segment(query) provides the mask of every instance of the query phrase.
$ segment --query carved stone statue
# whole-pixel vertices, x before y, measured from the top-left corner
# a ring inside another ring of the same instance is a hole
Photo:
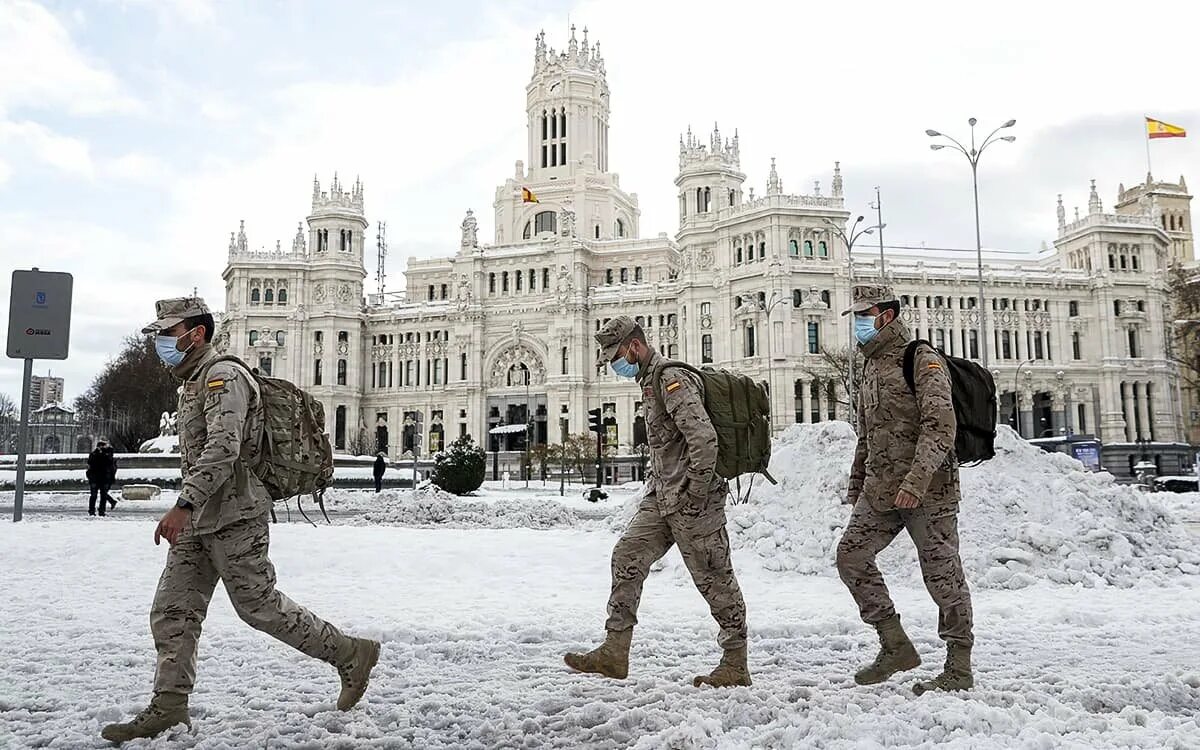
[[[461,245],[465,248],[475,247],[478,245],[477,236],[477,221],[474,217],[472,210],[468,209],[466,213],[466,217],[462,223],[462,236]]]

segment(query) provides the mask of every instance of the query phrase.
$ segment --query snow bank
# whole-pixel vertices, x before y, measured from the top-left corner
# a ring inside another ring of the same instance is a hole
[[[1200,576],[1200,556],[1179,517],[1153,496],[1114,482],[1110,474],[1087,472],[1080,463],[1064,454],[1043,452],[1002,425],[997,440],[997,457],[979,466],[962,469],[962,501],[959,523],[962,556],[970,584],[987,588],[1021,588],[1040,580],[1091,587],[1109,585],[1128,587],[1147,582],[1161,583],[1181,575]],[[844,501],[857,436],[846,422],[794,425],[775,440],[771,465],[777,487],[758,479],[750,502],[727,507],[733,549],[751,552],[767,570],[834,575],[835,548],[851,513]],[[886,577],[919,580],[915,549],[904,532],[879,558]],[[636,508],[636,501],[629,501],[617,517],[616,525],[624,526]]]
[[[354,525],[387,525],[413,527],[483,528],[548,528],[573,526],[580,523],[576,513],[560,503],[548,498],[517,498],[504,502],[485,502],[466,497],[458,497],[427,484],[414,492],[410,490],[386,490],[376,495],[375,504],[347,522]]]
[[[165,436],[160,436],[144,442],[139,446],[139,452],[144,453],[156,453],[177,454],[180,452],[178,435],[169,435]]]

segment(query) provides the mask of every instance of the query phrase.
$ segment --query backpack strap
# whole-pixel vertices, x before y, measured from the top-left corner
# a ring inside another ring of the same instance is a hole
[[[669,367],[672,368],[682,369],[695,375],[699,381],[701,392],[703,398],[703,376],[699,369],[688,363],[675,360],[664,359],[663,363],[654,374],[652,380],[656,395],[660,403],[665,404],[661,383],[663,371]]]
[[[916,349],[923,344],[932,348],[932,343],[922,339],[918,339],[910,342],[906,347],[903,360],[903,374],[911,394],[915,395],[915,378],[914,374]]]
[[[197,374],[193,379],[198,380],[206,380],[208,372],[214,365],[225,362],[232,363],[244,371],[248,378],[248,381],[257,400],[261,400],[261,395],[257,380],[250,367],[240,358],[234,355],[220,355],[207,363]]]

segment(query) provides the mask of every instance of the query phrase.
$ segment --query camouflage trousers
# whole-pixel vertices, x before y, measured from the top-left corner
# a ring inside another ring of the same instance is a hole
[[[268,557],[269,527],[266,515],[236,522],[213,533],[198,535],[186,533],[171,548],[157,588],[150,616],[150,624],[157,652],[154,692],[191,693],[195,683],[197,647],[206,613],[218,579],[222,581],[235,611],[244,622],[313,658],[336,664],[353,652],[353,641],[332,625],[322,620],[277,590],[275,570]]]
[[[973,618],[971,600],[960,557],[957,527],[957,503],[939,504],[929,508],[921,506],[910,510],[879,511],[861,496],[855,505],[848,525],[838,545],[836,559],[839,574],[858,606],[864,623],[874,625],[894,615],[894,605],[875,561],[878,554],[890,544],[902,529],[906,528],[915,545],[926,588],[939,608],[938,635],[947,643],[970,647],[973,643]]]
[[[729,538],[725,527],[724,489],[697,503],[687,499],[680,508],[663,515],[656,494],[647,495],[615,547],[612,556],[612,587],[608,604],[607,631],[620,631],[632,628],[637,622],[636,615],[645,581],[651,566],[676,544],[697,588],[708,604],[713,617],[719,625],[718,643],[725,650],[746,646],[747,628],[744,600],[731,563]]]

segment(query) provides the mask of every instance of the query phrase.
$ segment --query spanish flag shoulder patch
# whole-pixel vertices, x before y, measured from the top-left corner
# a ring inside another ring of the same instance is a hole
[[[217,390],[225,387],[226,383],[226,380],[221,378],[215,378],[207,381],[206,385],[209,390]]]
[[[935,362],[927,364],[927,369],[933,370],[935,369],[939,370],[942,369],[941,364]]]
[[[681,384],[677,379],[668,384],[665,389],[667,393],[672,393],[680,388],[681,388]]]

